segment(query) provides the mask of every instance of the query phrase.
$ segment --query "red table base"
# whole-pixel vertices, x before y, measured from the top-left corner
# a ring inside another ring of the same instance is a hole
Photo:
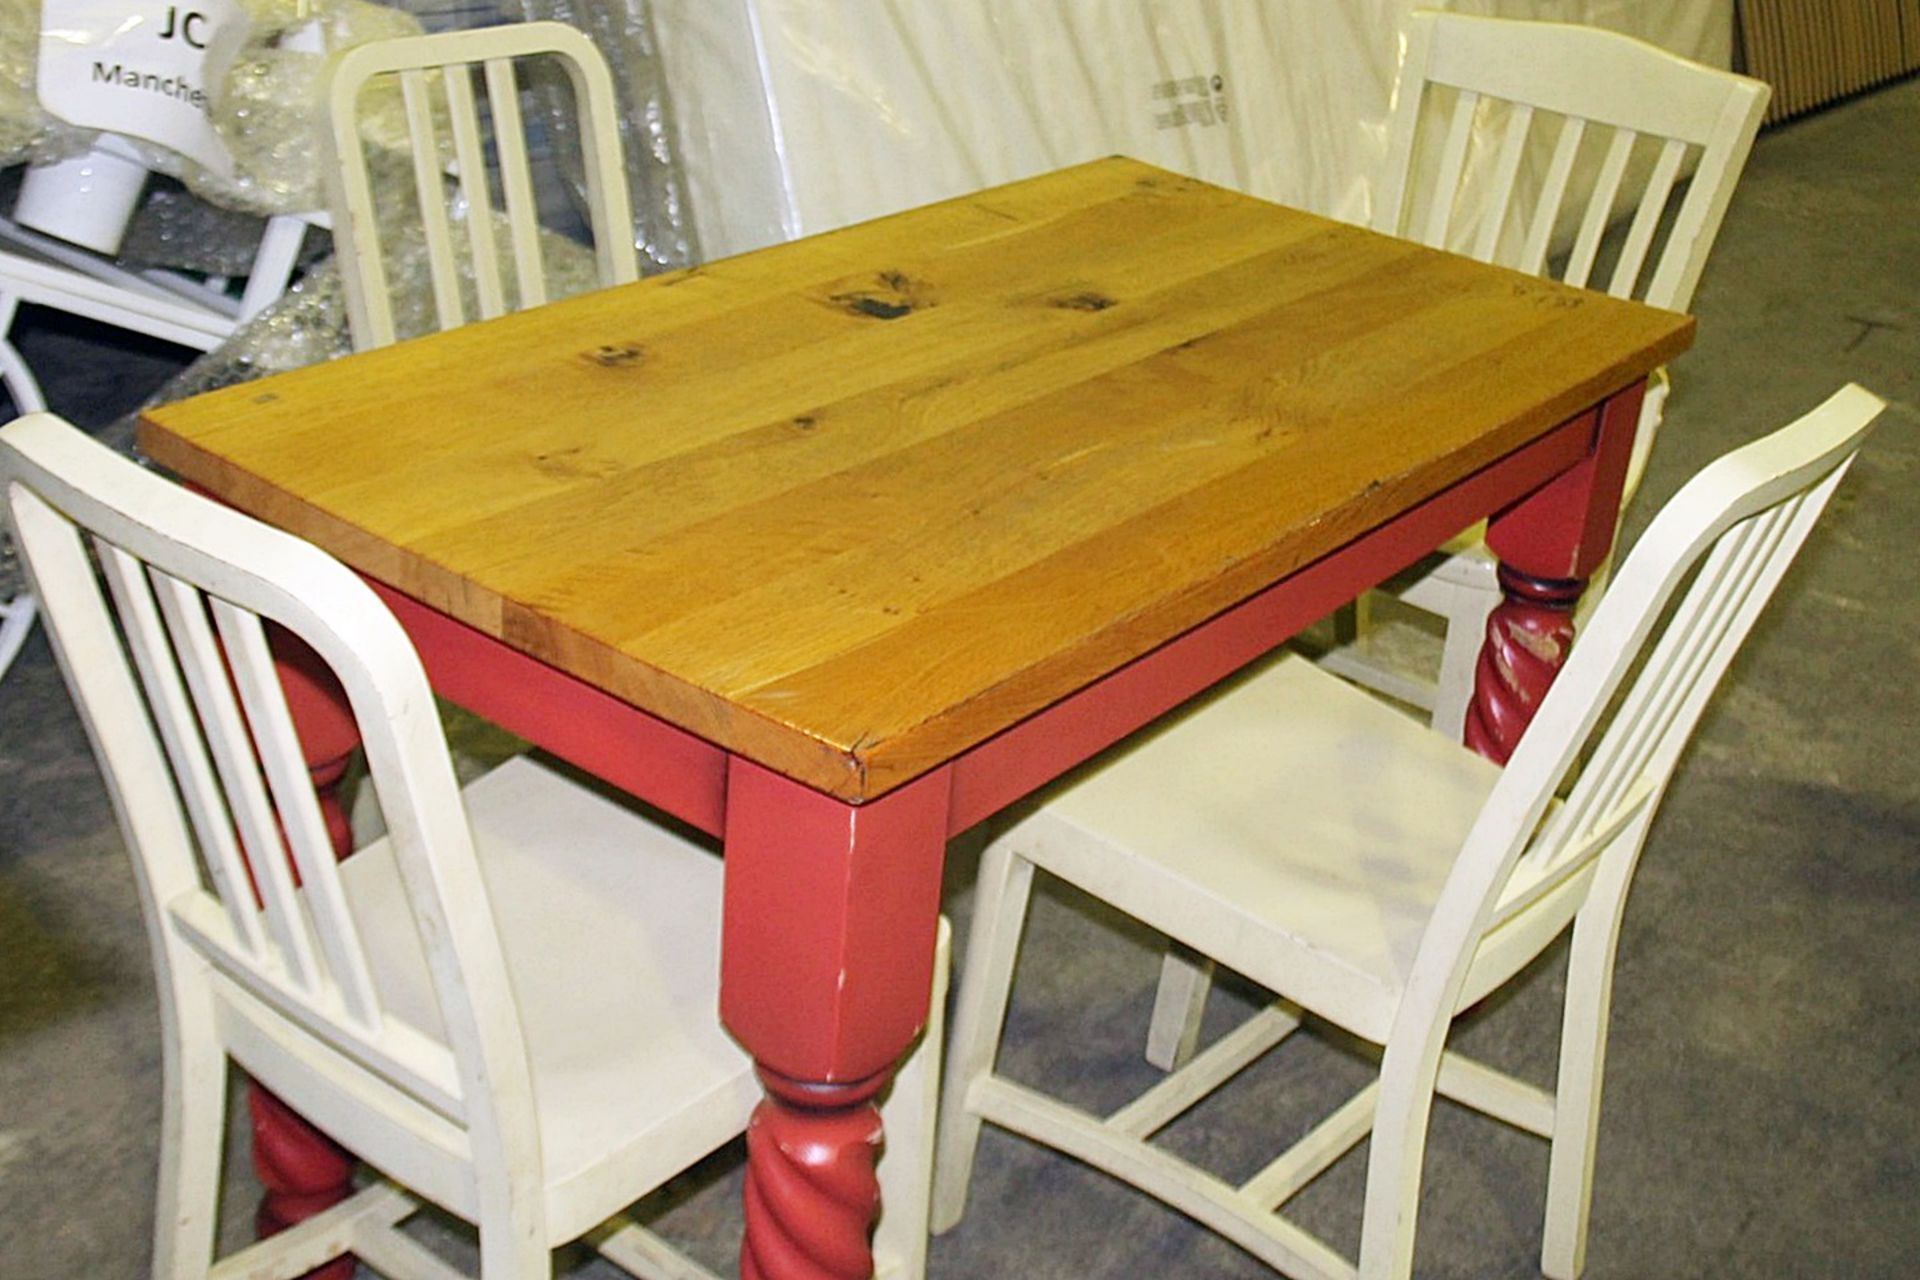
[[[786,779],[591,691],[451,619],[383,590],[420,647],[437,689],[605,778],[640,783],[671,811],[726,838],[727,872],[721,1018],[756,1060],[768,1095],[751,1120],[742,1276],[750,1280],[855,1280],[872,1274],[869,1234],[879,1206],[874,1167],[882,1129],[872,1101],[925,1021],[945,840],[1198,691],[1435,544],[1527,478],[1539,486],[1489,520],[1488,544],[1501,559],[1505,601],[1492,616],[1467,734],[1477,750],[1504,761],[1567,655],[1573,602],[1608,553],[1641,396],[1636,386],[1343,549],[944,766],[864,804],[850,804]],[[346,1196],[352,1159],[268,1095],[254,1096],[256,1165],[269,1194],[259,1213],[262,1230],[298,1222]],[[339,849],[349,846],[345,815],[332,795],[356,741],[337,689],[290,650],[283,676]],[[350,1274],[350,1258],[317,1272],[331,1280]]]

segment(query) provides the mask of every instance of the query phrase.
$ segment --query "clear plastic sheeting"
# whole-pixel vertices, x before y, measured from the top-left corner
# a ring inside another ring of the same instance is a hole
[[[189,193],[175,182],[152,181],[128,228],[117,255],[124,265],[196,272],[207,276],[242,277],[251,270],[266,224],[260,216],[214,205]],[[310,244],[325,245],[325,235],[310,238]]]
[[[679,150],[701,248],[710,256],[734,253],[1118,152],[1289,205],[1360,223],[1370,220],[1408,16],[1422,0],[942,0],[650,0]],[[1730,57],[1732,0],[1465,0],[1449,5],[1425,4],[1496,16],[1581,22],[1627,32],[1706,63],[1726,66]],[[616,0],[574,0],[617,8]]]
[[[261,214],[298,213],[324,207],[325,197],[316,126],[327,50],[337,52],[372,40],[419,34],[419,21],[405,13],[361,0],[317,0],[309,6],[312,18],[297,15],[294,0],[242,0],[254,19],[252,36],[233,66],[212,108],[213,123],[235,161],[235,177],[229,181],[184,161],[154,167],[179,177],[202,198],[225,207]],[[384,127],[403,136],[404,125],[397,96],[377,108],[391,115]]]
[[[71,158],[85,151],[94,135],[56,120],[41,107],[36,91],[40,25],[40,0],[0,0],[0,167],[31,160],[49,162]]]
[[[645,272],[688,265],[701,258],[679,164],[650,0],[518,0],[526,18],[560,20],[583,31],[609,61],[621,107],[619,129],[635,223],[635,243]],[[585,181],[575,160],[579,154],[576,121],[565,84],[537,81],[542,121],[552,136],[556,152],[569,158],[566,174],[579,208],[586,208]],[[535,64],[535,71],[559,80],[553,69]]]

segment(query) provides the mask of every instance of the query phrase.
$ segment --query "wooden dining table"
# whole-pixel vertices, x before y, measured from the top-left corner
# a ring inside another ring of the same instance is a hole
[[[1510,749],[1563,654],[1579,589],[1608,553],[1644,379],[1692,341],[1689,319],[1479,263],[1114,158],[148,410],[138,438],[152,459],[220,499],[320,544],[370,579],[410,631],[441,694],[725,841],[721,1019],[756,1061],[767,1095],[750,1131],[744,1276],[856,1276],[868,1271],[877,1094],[924,1023],[947,841],[1203,690],[1483,517],[1507,598],[1492,620],[1468,734],[1489,755]],[[288,666],[316,779],[337,778],[354,743],[327,691]]]

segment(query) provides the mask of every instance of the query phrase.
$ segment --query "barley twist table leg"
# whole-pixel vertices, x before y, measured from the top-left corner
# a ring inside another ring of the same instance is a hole
[[[1502,564],[1498,575],[1505,599],[1489,617],[1465,725],[1465,743],[1477,753],[1504,765],[1567,658],[1574,634],[1573,611],[1585,585],[1584,580],[1536,579]]]
[[[849,1090],[809,1088],[766,1078],[768,1097],[755,1110],[747,1135],[749,1160],[745,1198],[746,1223],[741,1262],[742,1280],[769,1280],[773,1277],[802,1276],[829,1280],[864,1280],[874,1273],[874,1260],[868,1237],[881,1200],[874,1162],[881,1139],[881,1118],[871,1098],[878,1081]]]
[[[1505,765],[1568,656],[1574,635],[1573,610],[1590,579],[1611,551],[1643,395],[1643,384],[1635,384],[1609,397],[1587,415],[1594,432],[1586,457],[1538,490],[1491,517],[1486,543],[1499,559],[1498,578],[1504,598],[1489,617],[1464,730],[1465,743],[1481,755]]]
[[[721,1001],[723,1021],[755,1059],[765,1096],[750,1121],[742,1280],[865,1280],[875,1269],[870,1240],[881,1204],[876,1169],[883,1124],[874,1103],[927,1019],[939,922],[940,872],[947,834],[949,779],[929,774],[871,802],[853,806],[743,760],[729,765]]]

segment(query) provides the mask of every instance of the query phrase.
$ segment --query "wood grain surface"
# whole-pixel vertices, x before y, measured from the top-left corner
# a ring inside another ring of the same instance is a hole
[[[874,798],[1122,665],[1534,438],[1685,349],[1691,320],[1417,247],[1114,158],[808,239],[155,408],[142,421],[141,444],[158,462],[241,508],[314,540],[368,575],[739,754],[846,800]]]

